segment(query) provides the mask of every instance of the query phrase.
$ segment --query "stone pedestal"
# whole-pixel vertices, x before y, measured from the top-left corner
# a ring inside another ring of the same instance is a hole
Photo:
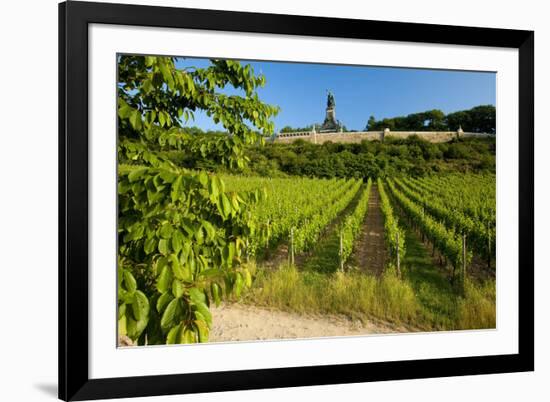
[[[341,129],[336,119],[335,114],[335,107],[331,107],[329,106],[326,110],[326,116],[324,121],[320,129],[320,132],[337,132]]]

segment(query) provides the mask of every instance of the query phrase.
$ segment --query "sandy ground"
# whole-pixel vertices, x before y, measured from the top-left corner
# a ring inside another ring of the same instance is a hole
[[[333,316],[302,315],[264,308],[237,304],[230,304],[211,309],[213,316],[213,327],[210,333],[210,342],[222,342],[248,340],[262,340],[292,338],[304,338],[325,337],[359,335],[398,332],[407,332],[407,329],[386,324],[372,323],[362,323],[358,321],[352,321],[343,317]]]

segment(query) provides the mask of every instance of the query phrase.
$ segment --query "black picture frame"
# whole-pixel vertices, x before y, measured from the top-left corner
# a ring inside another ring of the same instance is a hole
[[[513,372],[534,371],[534,32],[517,30],[296,16],[135,5],[127,5],[70,1],[59,5],[59,398],[66,400],[80,400],[283,387]],[[88,176],[88,25],[93,23],[279,34],[481,46],[516,48],[519,52],[519,237],[519,342],[517,354],[303,367],[97,379],[89,379],[88,328]]]

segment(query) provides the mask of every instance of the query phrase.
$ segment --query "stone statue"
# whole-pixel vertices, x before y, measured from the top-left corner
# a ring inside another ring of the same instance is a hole
[[[333,93],[329,90],[327,90],[327,102],[326,115],[325,119],[318,132],[322,133],[323,132],[336,132],[340,131],[342,124],[336,119],[335,110],[335,99]]]
[[[333,95],[331,91],[329,90],[328,89],[327,102],[327,108],[334,108],[335,106],[335,100]]]

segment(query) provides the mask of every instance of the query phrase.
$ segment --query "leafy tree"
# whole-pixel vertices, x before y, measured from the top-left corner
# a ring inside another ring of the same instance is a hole
[[[368,120],[367,124],[365,128],[366,131],[370,130],[374,130],[374,128],[376,125],[376,120],[374,116],[372,115],[371,115]]]
[[[312,131],[313,127],[313,125],[307,125],[309,126],[299,128],[295,128],[290,126],[286,126],[281,129],[280,131],[281,133],[300,132]]]
[[[468,111],[471,117],[471,127],[466,127],[470,130],[474,132],[479,132],[494,133],[496,125],[496,111],[494,106],[490,105],[483,105],[472,108]]]
[[[456,111],[458,112],[451,113],[447,115],[447,125],[450,130],[458,130],[460,126],[468,132],[471,127],[472,126],[470,114],[466,111]]]
[[[177,69],[175,57],[120,56],[118,62],[118,160],[129,165],[120,165],[118,186],[119,204],[119,336],[127,336],[139,344],[203,342],[207,340],[212,319],[209,307],[211,302],[219,303],[223,297],[239,297],[243,287],[251,284],[251,274],[241,262],[247,240],[255,230],[248,216],[248,206],[261,196],[259,192],[245,194],[225,191],[224,183],[215,175],[179,167],[167,156],[171,150],[183,150],[199,160],[209,159],[214,166],[244,167],[248,161],[244,151],[246,145],[259,144],[274,128],[270,119],[278,110],[260,101],[256,89],[265,84],[265,77],[255,75],[251,66],[230,60],[212,60],[209,67]],[[202,135],[186,125],[197,110],[202,110],[230,134]],[[228,95],[221,90],[227,87],[237,88],[239,95]]]
[[[367,129],[373,131],[380,131],[386,128],[396,131],[455,131],[461,126],[464,131],[471,132],[495,133],[496,115],[495,107],[491,105],[480,105],[468,110],[459,111],[446,115],[440,110],[436,109],[423,112],[389,118],[385,118],[379,121],[375,120],[374,116],[370,116],[367,125]]]

